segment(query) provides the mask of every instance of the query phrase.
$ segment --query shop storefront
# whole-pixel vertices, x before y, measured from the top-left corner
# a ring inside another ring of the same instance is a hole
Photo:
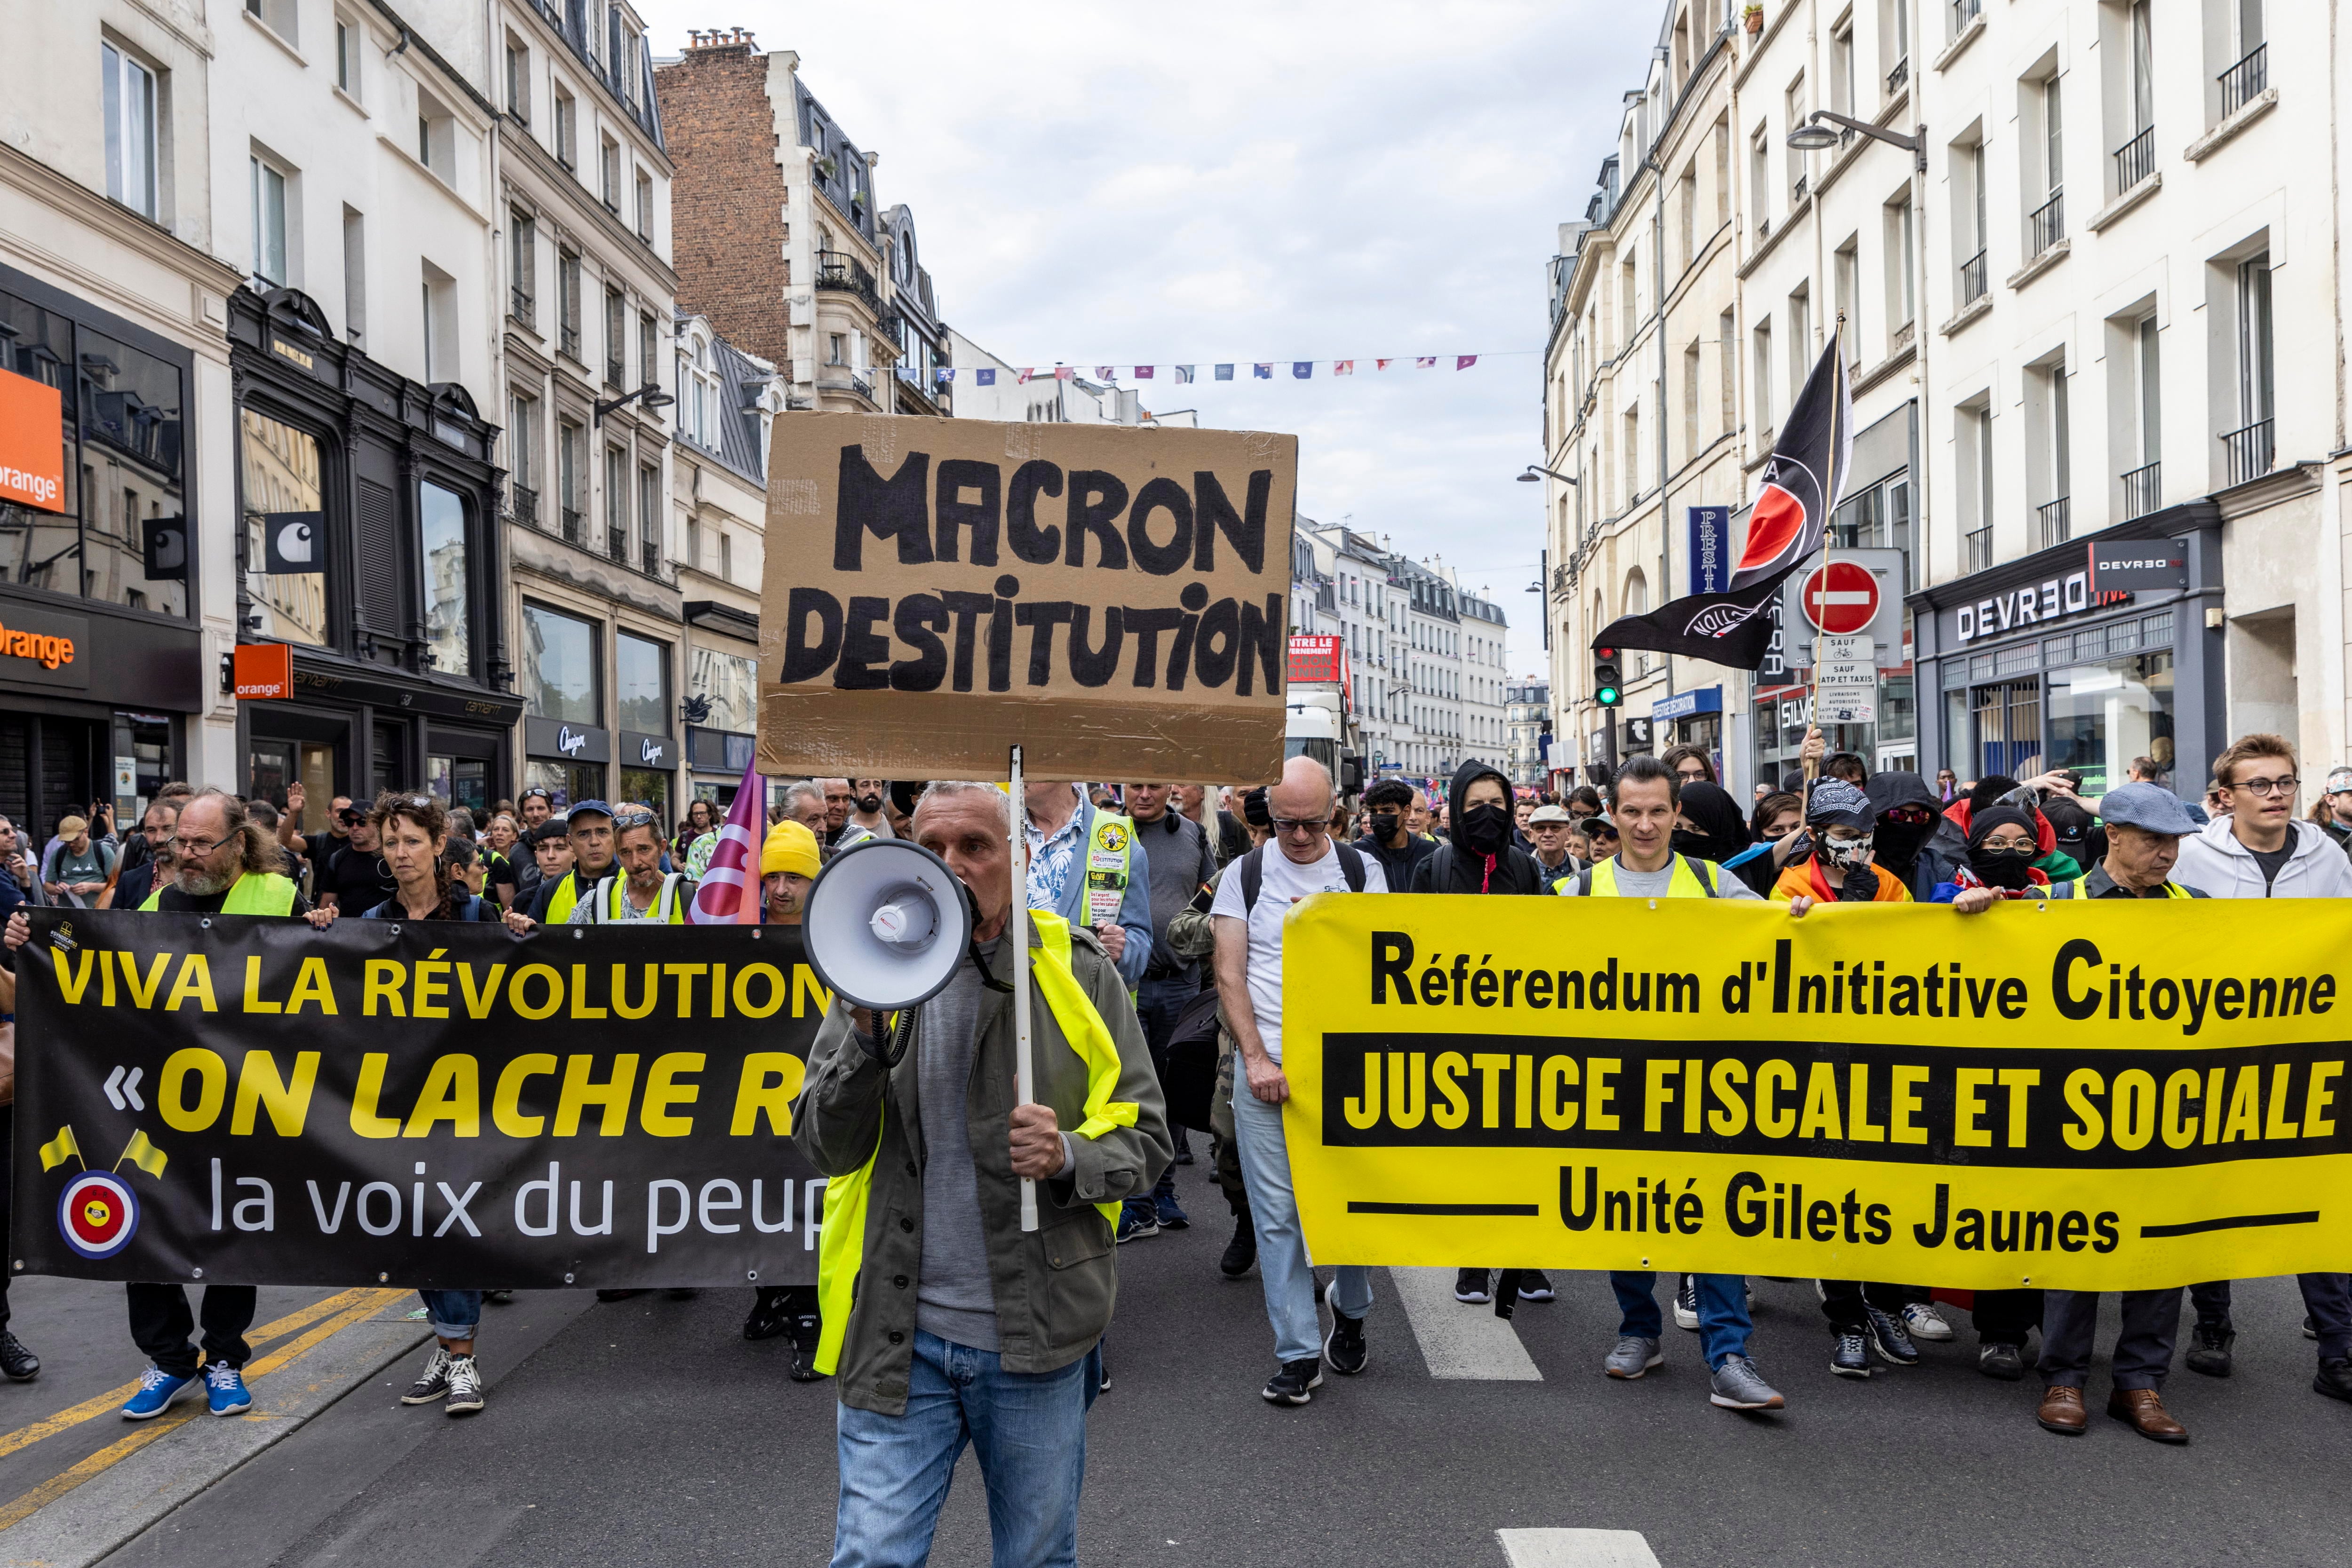
[[[286,643],[293,648],[290,696],[239,705],[247,790],[283,804],[287,786],[299,779],[307,788],[306,828],[324,828],[331,797],[426,788],[451,802],[478,809],[509,793],[508,738],[523,708],[513,694],[503,630],[493,427],[480,419],[462,385],[414,383],[338,340],[316,304],[296,290],[246,291],[231,299],[230,328],[237,412],[241,641]]]
[[[680,809],[674,781],[684,758],[671,725],[673,644],[645,632],[618,627],[573,610],[526,597],[521,602],[520,674],[525,711],[523,786],[546,789],[559,810],[572,801],[593,799],[645,805],[665,824],[672,826]]]
[[[686,732],[693,796],[723,807],[730,805],[756,748],[758,680],[756,653],[757,617],[723,601],[698,601],[686,603],[685,612],[696,639],[690,647],[686,704],[690,722]]]
[[[197,608],[194,454],[185,439],[195,364],[191,351],[28,276],[0,266],[0,812],[27,829],[37,850],[58,818],[109,802],[121,822],[134,821],[163,782],[190,774],[194,727],[208,701]]]
[[[2159,513],[1912,595],[1921,686],[1939,695],[1935,721],[1921,727],[1921,767],[1927,771],[1948,766],[1965,780],[1997,774],[2018,778],[2061,767],[2081,771],[2083,794],[2095,796],[2122,782],[2134,758],[2151,758],[2176,791],[2189,799],[2201,794],[2206,761],[2227,743],[2221,632],[2205,616],[2221,606],[2221,519],[2218,508],[2201,501]],[[2089,566],[2093,545],[2126,539],[2172,539],[2185,546],[2187,586],[2131,592],[2096,592]]]
[[[1725,777],[1723,751],[1723,686],[1719,685],[1686,691],[1653,702],[1650,717],[1662,751],[1682,745],[1695,746],[1706,753],[1718,779]]]

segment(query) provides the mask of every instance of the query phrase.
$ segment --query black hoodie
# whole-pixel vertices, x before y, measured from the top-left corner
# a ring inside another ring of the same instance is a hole
[[[1535,894],[1549,892],[1537,862],[1507,839],[1493,859],[1470,852],[1464,843],[1465,813],[1465,800],[1474,782],[1489,777],[1502,786],[1504,810],[1509,810],[1513,793],[1507,775],[1490,765],[1472,760],[1462,763],[1450,787],[1448,796],[1448,835],[1454,841],[1442,844],[1415,868],[1410,891],[1417,893],[1475,894],[1484,893]]]
[[[1930,903],[1936,884],[1952,880],[1958,867],[1967,862],[1966,841],[1958,825],[1943,815],[1945,805],[1918,773],[1902,769],[1886,769],[1872,775],[1865,788],[1875,817],[1874,864],[1903,880],[1917,903]],[[1925,808],[1935,816],[1930,828],[1906,831],[1903,824],[1887,822],[1886,813],[1906,805]],[[1909,856],[1904,855],[1904,839],[1915,836],[1918,842]]]

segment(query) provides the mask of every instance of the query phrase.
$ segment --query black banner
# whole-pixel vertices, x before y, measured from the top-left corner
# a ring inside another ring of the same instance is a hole
[[[323,933],[296,920],[35,909],[32,939],[19,951],[13,1272],[111,1280],[485,1289],[814,1283],[824,1184],[788,1139],[809,1048],[829,1001],[793,927],[552,927],[520,939],[495,925],[343,919]]]

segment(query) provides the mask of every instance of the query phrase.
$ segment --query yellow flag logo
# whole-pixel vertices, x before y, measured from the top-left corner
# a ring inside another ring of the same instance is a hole
[[[135,1130],[117,1166],[126,1160],[151,1176],[161,1178],[167,1163],[167,1155],[150,1141],[142,1131]]]
[[[80,1160],[82,1156],[70,1124],[62,1127],[55,1139],[40,1146],[38,1153],[44,1172],[53,1169],[68,1158]]]

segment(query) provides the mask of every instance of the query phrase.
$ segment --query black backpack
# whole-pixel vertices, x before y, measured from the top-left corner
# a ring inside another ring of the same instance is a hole
[[[1263,846],[1250,851],[1238,863],[1245,914],[1254,910],[1264,882],[1264,850]],[[1354,893],[1363,892],[1367,883],[1366,864],[1361,853],[1346,843],[1335,844],[1349,890]]]
[[[1171,1123],[1206,1132],[1213,1130],[1211,1116],[1219,1073],[1222,1022],[1217,993],[1213,985],[1186,1002],[1172,1030],[1166,1052],[1166,1068],[1162,1081],[1167,1115]]]

